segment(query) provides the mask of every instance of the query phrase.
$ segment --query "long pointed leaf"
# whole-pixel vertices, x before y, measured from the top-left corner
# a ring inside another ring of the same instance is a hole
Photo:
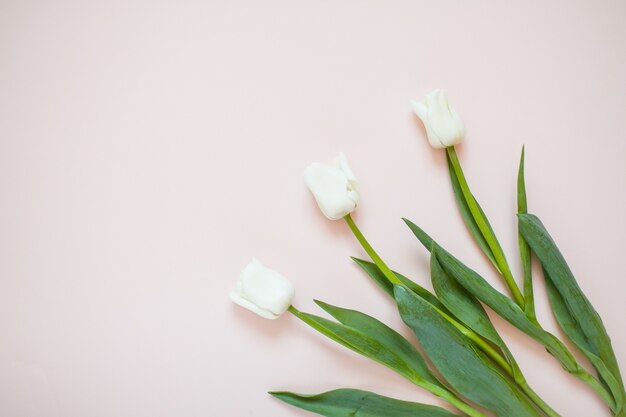
[[[491,322],[484,309],[480,303],[459,284],[448,276],[442,268],[435,256],[435,251],[432,251],[430,262],[432,284],[436,294],[444,305],[451,311],[465,324],[481,336],[498,346],[504,345],[504,343]]]
[[[317,302],[322,306],[345,321],[356,325],[359,329],[310,314],[300,312],[293,307],[289,310],[303,321],[326,336],[348,348],[393,370],[415,384],[427,390],[437,396],[447,401],[459,409],[472,416],[481,417],[486,417],[461,400],[435,377],[427,367],[419,352],[407,341],[400,335],[380,322],[362,313],[335,307],[324,303]]]
[[[557,412],[538,395],[529,385],[511,351],[498,333],[484,309],[478,300],[444,271],[436,257],[436,250],[431,250],[431,274],[434,288],[437,294],[445,305],[466,325],[499,348],[502,353],[497,357],[490,356],[505,372],[511,376],[525,394],[550,416],[558,416]]]
[[[530,247],[522,236],[521,231],[518,231],[518,243],[524,279],[523,287],[525,304],[524,309],[528,317],[532,320],[536,320],[532,276],[532,264]],[[518,213],[527,213],[527,201],[524,170],[525,158],[525,151],[523,146],[520,160],[517,184],[517,195]]]
[[[333,340],[366,357],[382,364],[398,373],[413,382],[421,385],[426,382],[419,373],[422,369],[418,369],[411,363],[407,363],[402,355],[400,355],[386,346],[384,341],[378,340],[368,335],[350,327],[309,313],[299,313],[298,317],[311,326]]]
[[[435,291],[441,300],[462,322],[481,336],[497,346],[502,352],[508,363],[508,369],[505,368],[517,382],[522,382],[526,381],[520,369],[511,352],[496,330],[484,309],[478,300],[444,271],[436,257],[436,250],[431,251],[431,277]]]
[[[619,383],[601,359],[593,352],[593,348],[584,334],[581,327],[572,316],[567,307],[563,299],[554,285],[548,277],[547,271],[543,270],[546,277],[546,286],[549,299],[554,315],[563,331],[578,348],[590,361],[598,373],[606,389],[619,392]],[[617,409],[623,409],[623,404],[616,403]]]
[[[284,402],[299,408],[327,417],[379,417],[383,416],[406,417],[457,417],[457,415],[439,407],[389,398],[371,392],[351,389],[340,389],[316,395],[304,395],[287,392],[271,392],[270,394]]]
[[[342,324],[358,331],[377,341],[387,350],[391,351],[403,361],[413,374],[417,375],[422,379],[429,382],[434,385],[441,385],[437,379],[431,372],[421,354],[410,342],[397,332],[378,320],[359,311],[341,308],[316,300],[315,302],[323,309]],[[362,347],[360,350],[365,351]]]
[[[469,319],[467,323],[455,316],[448,307],[453,307],[454,303],[447,305],[438,300],[433,294],[399,274],[393,272],[398,276],[401,281],[406,282],[405,286],[434,307],[437,312],[444,318],[477,344],[484,352],[501,366],[508,372],[512,374],[516,381],[522,381],[521,373],[510,352],[504,343],[501,338],[497,344],[498,336],[493,326],[491,331],[487,329],[487,325],[478,326],[480,321],[485,321],[490,324],[489,320],[479,303],[474,300],[473,308],[480,308],[484,315],[476,318],[476,322]],[[358,260],[357,263],[362,264],[363,269],[367,271],[371,275],[374,280],[389,283],[389,282],[375,264],[370,263]],[[454,286],[465,293],[456,295],[461,298],[471,296],[454,281],[448,279],[447,285],[456,285]],[[482,336],[499,346],[507,357],[505,357],[488,343],[480,337]],[[469,306],[460,305],[454,310],[458,313],[467,315]],[[443,290],[442,293],[444,297],[452,297],[451,292]]]
[[[404,219],[411,230],[426,249],[436,248],[437,258],[444,270],[470,293],[512,324],[545,346],[561,363],[569,372],[576,373],[581,370],[574,358],[556,337],[538,327],[529,320],[518,305],[494,288],[482,277],[459,261],[440,246],[427,234],[420,228],[409,220]]]
[[[616,358],[607,332],[598,313],[584,294],[556,244],[539,218],[531,214],[519,214],[519,220],[521,233],[541,263],[546,273],[546,278],[560,296],[560,300],[553,295],[551,300],[557,302],[555,313],[558,309],[561,319],[567,319],[566,310],[577,325],[574,331],[571,326],[563,326],[564,331],[569,336],[594,364],[603,380],[609,387],[615,400],[618,411],[622,409],[624,402],[624,387]],[[563,302],[565,310],[559,305],[559,301]],[[604,364],[599,367],[598,359]]]
[[[605,388],[602,384],[577,363],[574,357],[560,340],[550,333],[544,330],[537,323],[531,322],[518,305],[492,287],[487,281],[474,271],[469,268],[434,242],[432,238],[416,225],[405,219],[406,223],[421,243],[429,250],[434,247],[437,252],[437,258],[445,271],[478,299],[487,305],[502,317],[543,345],[549,353],[555,357],[568,372],[585,382],[615,411],[615,404],[614,397]]]
[[[468,399],[502,416],[513,417],[538,417],[538,413],[528,401],[487,357],[467,338],[448,322],[428,303],[404,287],[396,286],[394,290],[400,314],[407,325],[412,328],[430,359],[450,385]]]

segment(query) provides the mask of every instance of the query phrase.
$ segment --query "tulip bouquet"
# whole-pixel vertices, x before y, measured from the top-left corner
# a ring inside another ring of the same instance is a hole
[[[524,152],[522,148],[517,185],[517,210],[520,256],[524,283],[520,288],[488,219],[470,189],[454,147],[465,136],[463,123],[441,90],[436,90],[412,105],[424,124],[429,142],[434,148],[445,149],[451,183],[457,205],[471,235],[509,289],[509,295],[502,294],[410,220],[403,219],[410,230],[430,254],[430,273],[434,293],[389,267],[371,246],[350,215],[359,203],[358,183],[344,155],[340,154],[332,165],[314,163],[305,170],[304,179],[324,215],[332,220],[344,220],[370,259],[353,259],[383,292],[394,299],[402,320],[416,335],[423,350],[418,349],[400,334],[376,319],[361,312],[331,305],[320,301],[315,301],[333,320],[300,311],[291,304],[294,290],[289,280],[255,260],[242,271],[237,290],[230,295],[234,302],[266,318],[275,319],[287,311],[328,338],[391,369],[423,389],[446,401],[456,409],[456,413],[434,406],[398,400],[359,390],[341,389],[315,395],[304,395],[287,392],[271,392],[273,396],[294,406],[328,417],[379,416],[449,417],[458,415],[515,417],[560,416],[529,385],[520,367],[484,310],[485,305],[545,348],[569,374],[585,382],[606,404],[612,416],[626,417],[624,385],[609,337],[598,314],[582,291],[553,239],[537,216],[528,213],[524,175]],[[543,328],[535,314],[531,262],[534,254],[542,268],[550,304],[557,321],[566,336],[595,369],[585,369],[560,339]]]

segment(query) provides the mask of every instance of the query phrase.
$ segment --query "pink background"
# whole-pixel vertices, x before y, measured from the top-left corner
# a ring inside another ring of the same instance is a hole
[[[339,150],[346,152],[361,183],[362,203],[355,219],[389,264],[428,286],[426,254],[399,219],[410,217],[499,288],[503,287],[463,227],[451,194],[443,152],[431,150],[408,102],[438,87],[444,87],[467,125],[467,137],[459,153],[473,189],[488,215],[519,278],[515,222],[515,179],[520,147],[526,143],[528,196],[531,211],[540,215],[553,234],[587,294],[603,316],[622,366],[626,371],[625,221],[626,3],[622,1],[278,1],[0,1],[0,415],[8,417],[308,416],[269,397],[265,391],[289,389],[310,394],[345,386],[367,389],[404,399],[441,403],[388,370],[333,344],[289,315],[271,323],[233,305],[226,296],[253,255],[292,279],[297,289],[295,306],[317,313],[313,298],[371,313],[408,335],[391,302],[348,260],[350,255],[365,256],[344,224],[323,219],[302,181],[302,171],[309,162],[330,160]],[[536,343],[496,318],[533,387],[564,416],[609,415],[601,403],[586,387],[570,376]],[[541,322],[555,330],[541,281],[536,288]]]

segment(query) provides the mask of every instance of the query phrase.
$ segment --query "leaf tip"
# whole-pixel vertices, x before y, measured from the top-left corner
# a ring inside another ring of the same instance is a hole
[[[356,264],[360,266],[366,263],[366,261],[362,259],[358,258],[354,256],[350,256],[350,259],[356,263]]]
[[[410,219],[406,218],[403,217],[402,219],[406,226],[407,226],[412,230],[417,229],[415,228],[419,229],[419,227],[413,222]]]
[[[325,306],[328,306],[328,304],[322,301],[317,299],[313,299],[314,303],[323,309],[325,309]]]

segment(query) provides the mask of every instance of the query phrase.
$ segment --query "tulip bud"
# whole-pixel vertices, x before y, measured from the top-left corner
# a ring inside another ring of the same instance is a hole
[[[237,291],[229,293],[231,300],[237,304],[267,319],[275,319],[281,316],[290,306],[294,295],[294,288],[289,280],[277,272],[266,267],[254,258],[251,263],[242,270],[237,286]]]
[[[420,117],[425,127],[428,139],[432,147],[439,149],[455,145],[461,142],[465,133],[464,124],[454,109],[449,104],[445,91],[438,89],[425,96],[421,102],[413,101],[412,103],[415,113]]]
[[[325,216],[332,220],[338,220],[355,210],[359,200],[359,194],[356,188],[358,183],[348,164],[345,154],[341,153],[336,157],[333,165],[314,163],[308,166],[304,172],[304,178],[306,184],[314,196],[319,207]]]

